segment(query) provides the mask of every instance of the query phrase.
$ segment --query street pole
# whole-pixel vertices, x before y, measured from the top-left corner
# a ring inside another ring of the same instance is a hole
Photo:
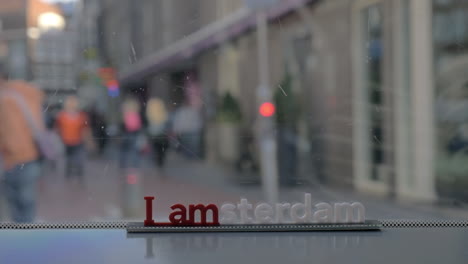
[[[265,199],[270,203],[276,203],[278,200],[278,194],[279,190],[277,162],[277,150],[275,124],[272,116],[266,117],[260,115],[258,119],[257,140],[260,151],[260,163],[262,187]],[[267,16],[264,10],[259,10],[257,13],[257,36],[259,84],[257,90],[257,103],[259,108],[264,102],[272,102],[273,96],[270,88],[269,61],[268,29]]]

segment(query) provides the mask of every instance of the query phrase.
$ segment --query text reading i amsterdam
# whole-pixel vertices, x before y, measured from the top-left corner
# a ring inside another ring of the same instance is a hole
[[[210,226],[240,224],[304,224],[309,223],[313,224],[322,223],[365,223],[365,207],[360,202],[347,202],[327,203],[323,202],[312,205],[311,194],[307,193],[304,196],[304,202],[292,203],[282,203],[270,204],[266,203],[252,204],[246,199],[240,199],[239,203],[223,203],[220,208],[214,204],[191,204],[187,207],[181,204],[176,204],[170,207],[172,211],[169,216],[169,222],[155,222],[153,218],[153,205],[154,197],[145,197],[146,205],[146,219],[144,222],[144,226]]]

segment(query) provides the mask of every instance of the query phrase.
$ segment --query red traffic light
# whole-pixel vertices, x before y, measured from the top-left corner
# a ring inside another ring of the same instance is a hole
[[[138,183],[138,176],[135,174],[130,174],[128,175],[127,176],[127,184],[134,185]]]
[[[270,102],[266,102],[262,103],[259,109],[259,113],[264,117],[270,117],[274,115],[276,109],[274,104]]]
[[[119,86],[118,82],[116,80],[112,79],[113,80],[108,80],[106,83],[107,88],[110,90],[117,90]]]

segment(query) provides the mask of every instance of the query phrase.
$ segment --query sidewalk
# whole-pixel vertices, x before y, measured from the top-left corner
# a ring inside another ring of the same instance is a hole
[[[289,202],[295,202],[302,201],[305,193],[311,193],[314,202],[358,201],[364,204],[367,210],[366,215],[368,219],[410,219],[453,220],[468,219],[468,208],[452,208],[423,203],[396,201],[388,198],[359,193],[352,190],[339,189],[324,185],[303,186],[280,188],[280,201]],[[172,155],[166,171],[168,175],[175,179],[204,187],[217,189],[238,197],[236,201],[241,197],[247,198],[253,202],[262,200],[263,196],[260,185],[243,185],[238,182],[239,176],[235,171],[220,166],[215,164],[209,164],[205,162],[193,162],[185,163],[183,158]],[[184,162],[184,166],[178,166],[176,165]]]
[[[225,202],[237,202],[242,198],[247,198],[252,203],[263,201],[263,194],[260,184],[239,184],[240,175],[236,172],[218,164],[208,164],[207,162],[186,160],[175,153],[171,152],[168,158],[167,166],[161,170],[157,169],[147,160],[143,162],[144,166],[136,176],[136,184],[128,184],[127,177],[124,172],[120,170],[115,161],[100,159],[87,161],[85,185],[68,182],[60,171],[50,172],[41,179],[39,187],[38,212],[38,221],[114,221],[144,219],[144,196],[155,196],[156,219],[166,219],[171,210],[170,206],[177,203],[187,204],[192,203],[210,203],[221,204]],[[439,207],[427,204],[405,202],[405,203],[355,192],[352,190],[338,189],[328,186],[299,186],[280,189],[280,201],[289,202],[303,202],[305,192],[312,194],[313,203],[341,201],[345,202],[358,201],[363,203],[367,209],[366,214],[367,219],[420,219],[431,220],[440,219],[451,220],[468,219],[468,209],[463,209]],[[137,204],[137,215],[133,217],[126,216],[123,207],[129,201]]]
[[[144,166],[139,171],[129,172],[121,170],[115,161],[102,159],[89,159],[85,171],[84,186],[77,181],[68,181],[63,172],[63,164],[54,170],[50,170],[40,179],[38,201],[38,221],[103,221],[140,220],[144,218],[144,196],[156,196],[154,204],[157,208],[157,218],[166,217],[171,211],[170,206],[177,203],[187,204],[192,203],[220,203],[237,200],[238,196],[234,195],[222,188],[215,188],[211,186],[191,181],[187,174],[182,174],[180,170],[193,170],[190,162],[186,161],[170,160],[171,167],[166,170],[159,170],[155,168],[147,161],[142,162]],[[129,217],[125,215],[124,205],[129,203],[135,205],[136,215]],[[134,183],[128,183],[130,175]]]

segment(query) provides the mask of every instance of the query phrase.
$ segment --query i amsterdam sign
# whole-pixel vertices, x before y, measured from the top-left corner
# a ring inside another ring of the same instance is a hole
[[[172,210],[166,222],[156,222],[153,217],[153,207],[156,202],[155,196],[144,197],[146,205],[146,218],[143,223],[130,224],[127,230],[131,232],[157,232],[188,231],[300,231],[327,230],[375,230],[381,228],[377,221],[365,221],[365,206],[358,202],[312,203],[311,194],[305,193],[303,202],[293,204],[285,202],[273,204],[264,203],[252,204],[245,198],[236,203],[225,203],[220,206],[213,204],[190,204],[186,206],[181,204],[175,204],[170,207]]]

